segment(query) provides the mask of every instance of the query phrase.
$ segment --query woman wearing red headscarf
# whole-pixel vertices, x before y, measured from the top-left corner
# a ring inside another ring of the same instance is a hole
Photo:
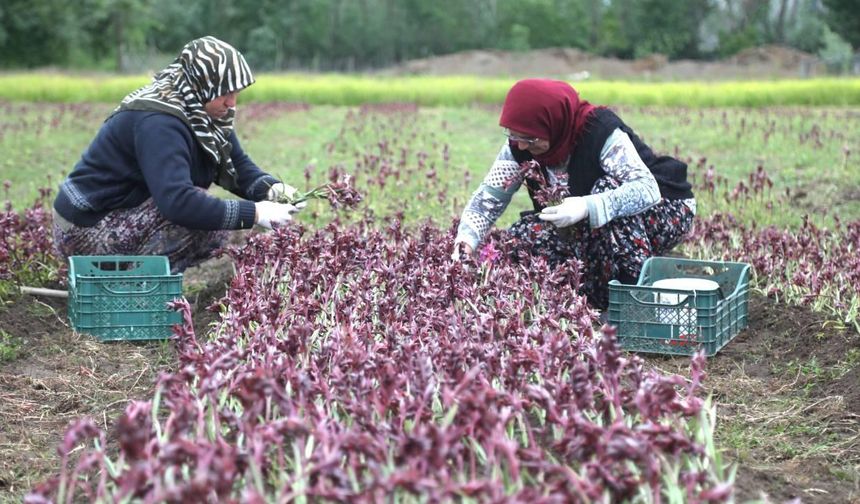
[[[508,232],[532,253],[543,255],[555,266],[575,257],[583,263],[582,290],[594,307],[604,310],[608,303],[608,281],[615,278],[624,283],[635,283],[646,257],[664,254],[681,242],[690,229],[695,212],[695,200],[686,176],[686,164],[667,156],[657,156],[615,113],[604,107],[596,107],[581,99],[567,82],[541,79],[529,79],[516,82],[506,97],[500,119],[507,138],[488,174],[463,211],[455,243],[454,257],[475,251],[507,206],[516,190],[525,182],[535,211],[525,212]]]

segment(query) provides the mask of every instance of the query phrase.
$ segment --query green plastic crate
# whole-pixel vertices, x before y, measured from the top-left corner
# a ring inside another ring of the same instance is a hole
[[[617,327],[618,340],[622,348],[632,351],[664,354],[691,355],[702,348],[707,356],[713,356],[748,325],[748,294],[750,278],[750,266],[745,263],[694,260],[664,257],[653,257],[646,260],[636,285],[625,285],[613,279],[609,285],[608,322]],[[719,290],[681,290],[652,287],[653,282],[669,278],[699,278],[715,281],[719,286]],[[665,304],[666,295],[675,295],[675,303]]]
[[[181,314],[168,308],[167,303],[182,296],[182,274],[171,274],[167,257],[161,256],[71,256],[69,260],[69,286],[68,313],[71,324],[76,331],[90,334],[103,341],[114,340],[146,340],[167,338],[172,335],[172,326],[182,322]]]

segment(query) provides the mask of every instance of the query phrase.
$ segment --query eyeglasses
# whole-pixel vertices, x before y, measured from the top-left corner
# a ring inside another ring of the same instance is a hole
[[[534,138],[524,137],[512,134],[509,130],[505,130],[503,134],[507,137],[510,141],[520,143],[526,143],[529,147],[533,146],[536,142],[540,140],[539,138]]]

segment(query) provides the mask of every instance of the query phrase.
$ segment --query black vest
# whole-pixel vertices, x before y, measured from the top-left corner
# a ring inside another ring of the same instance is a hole
[[[687,179],[687,164],[669,156],[658,156],[611,110],[604,108],[597,108],[588,118],[584,130],[571,154],[568,166],[569,188],[570,196],[581,196],[588,195],[597,180],[606,175],[600,164],[600,153],[606,141],[616,128],[628,134],[639,155],[656,179],[662,197],[668,200],[686,199],[694,197]],[[513,144],[511,148],[514,159],[519,163],[532,159],[532,155],[528,151],[519,149]],[[533,195],[539,188],[534,181],[527,181],[528,190],[536,211],[541,209]]]

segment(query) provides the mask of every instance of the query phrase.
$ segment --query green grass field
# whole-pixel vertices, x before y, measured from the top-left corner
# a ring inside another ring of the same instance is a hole
[[[857,162],[860,157],[860,108],[786,107],[737,110],[733,108],[621,107],[616,110],[657,151],[674,155],[688,162],[691,177],[701,183],[707,170],[712,167],[717,189],[713,196],[699,194],[701,215],[726,209],[759,223],[794,227],[806,213],[826,224],[834,214],[845,220],[860,219],[860,198],[856,198],[860,180]],[[380,156],[380,143],[394,150],[409,175],[397,181],[396,187],[366,184],[367,197],[375,211],[390,212],[396,200],[391,193],[427,198],[410,220],[429,218],[442,223],[455,216],[482,178],[503,142],[496,105],[421,108],[409,105],[381,105],[368,108],[332,106],[301,106],[272,103],[242,103],[236,127],[243,145],[258,165],[296,185],[305,185],[305,169],[311,170],[310,184],[322,182],[331,167],[338,166],[361,177],[371,177],[375,168],[358,166],[366,156]],[[55,187],[74,165],[112,107],[106,104],[0,103],[0,149],[6,153],[0,165],[0,180],[11,183],[7,196],[17,208],[30,203],[42,187]],[[779,208],[768,208],[749,198],[738,204],[724,199],[741,182],[749,185],[748,178],[760,165],[774,184],[769,191],[779,203]],[[500,225],[509,224],[528,203],[523,190]],[[427,173],[432,169],[436,175],[428,185]]]
[[[365,209],[377,216],[391,216],[405,210],[404,219],[411,224],[427,219],[448,227],[481,180],[504,140],[498,124],[498,103],[422,107],[405,103],[356,106],[339,104],[317,105],[265,101],[278,97],[261,76],[256,96],[249,92],[241,100],[237,130],[246,152],[264,169],[299,187],[312,186],[324,181],[332,167],[354,174],[367,203]],[[697,191],[701,218],[727,211],[747,225],[797,228],[806,215],[821,225],[831,226],[836,215],[844,222],[860,220],[860,109],[859,104],[819,106],[702,107],[700,101],[686,106],[620,104],[615,109],[655,150],[686,160]],[[773,341],[732,354],[713,359],[711,388],[719,405],[718,443],[741,467],[740,477],[760,478],[740,483],[753,497],[762,484],[784,485],[790,478],[774,479],[774,474],[798,478],[808,471],[791,465],[795,459],[834,481],[796,484],[832,491],[857,487],[857,426],[843,427],[843,419],[857,418],[845,412],[854,388],[831,392],[857,374],[857,351],[842,351],[842,341],[830,321],[822,323],[788,304],[769,301],[756,307],[759,327],[768,329],[761,338],[781,335],[776,328],[795,319],[812,320],[802,328],[803,348],[790,355]],[[14,99],[0,102],[0,182],[9,182],[0,197],[19,210],[30,204],[44,187],[53,188],[70,171],[115,103],[110,102],[51,102]],[[324,226],[337,216],[322,202],[313,202],[297,219],[311,229]],[[30,350],[20,343],[21,335],[0,331],[0,360],[19,361]],[[497,226],[506,228],[530,202],[521,190]],[[760,170],[772,184],[760,192],[738,193],[738,188],[754,186],[750,175]],[[110,92],[120,96],[140,81],[129,77]],[[46,466],[18,478],[18,484],[40,480]],[[672,368],[672,361],[657,358],[648,362],[658,368]],[[134,362],[133,378],[153,361]],[[44,453],[54,456],[54,439],[46,437]],[[817,360],[820,349],[829,349],[830,362]],[[99,351],[119,347],[89,343]],[[672,96],[676,88],[662,87],[663,96]],[[706,189],[708,179],[715,185],[712,193]],[[83,91],[78,86],[65,99]],[[822,88],[815,93],[827,94],[835,91]],[[41,362],[41,346],[33,358]],[[344,220],[356,217],[339,213]]]

